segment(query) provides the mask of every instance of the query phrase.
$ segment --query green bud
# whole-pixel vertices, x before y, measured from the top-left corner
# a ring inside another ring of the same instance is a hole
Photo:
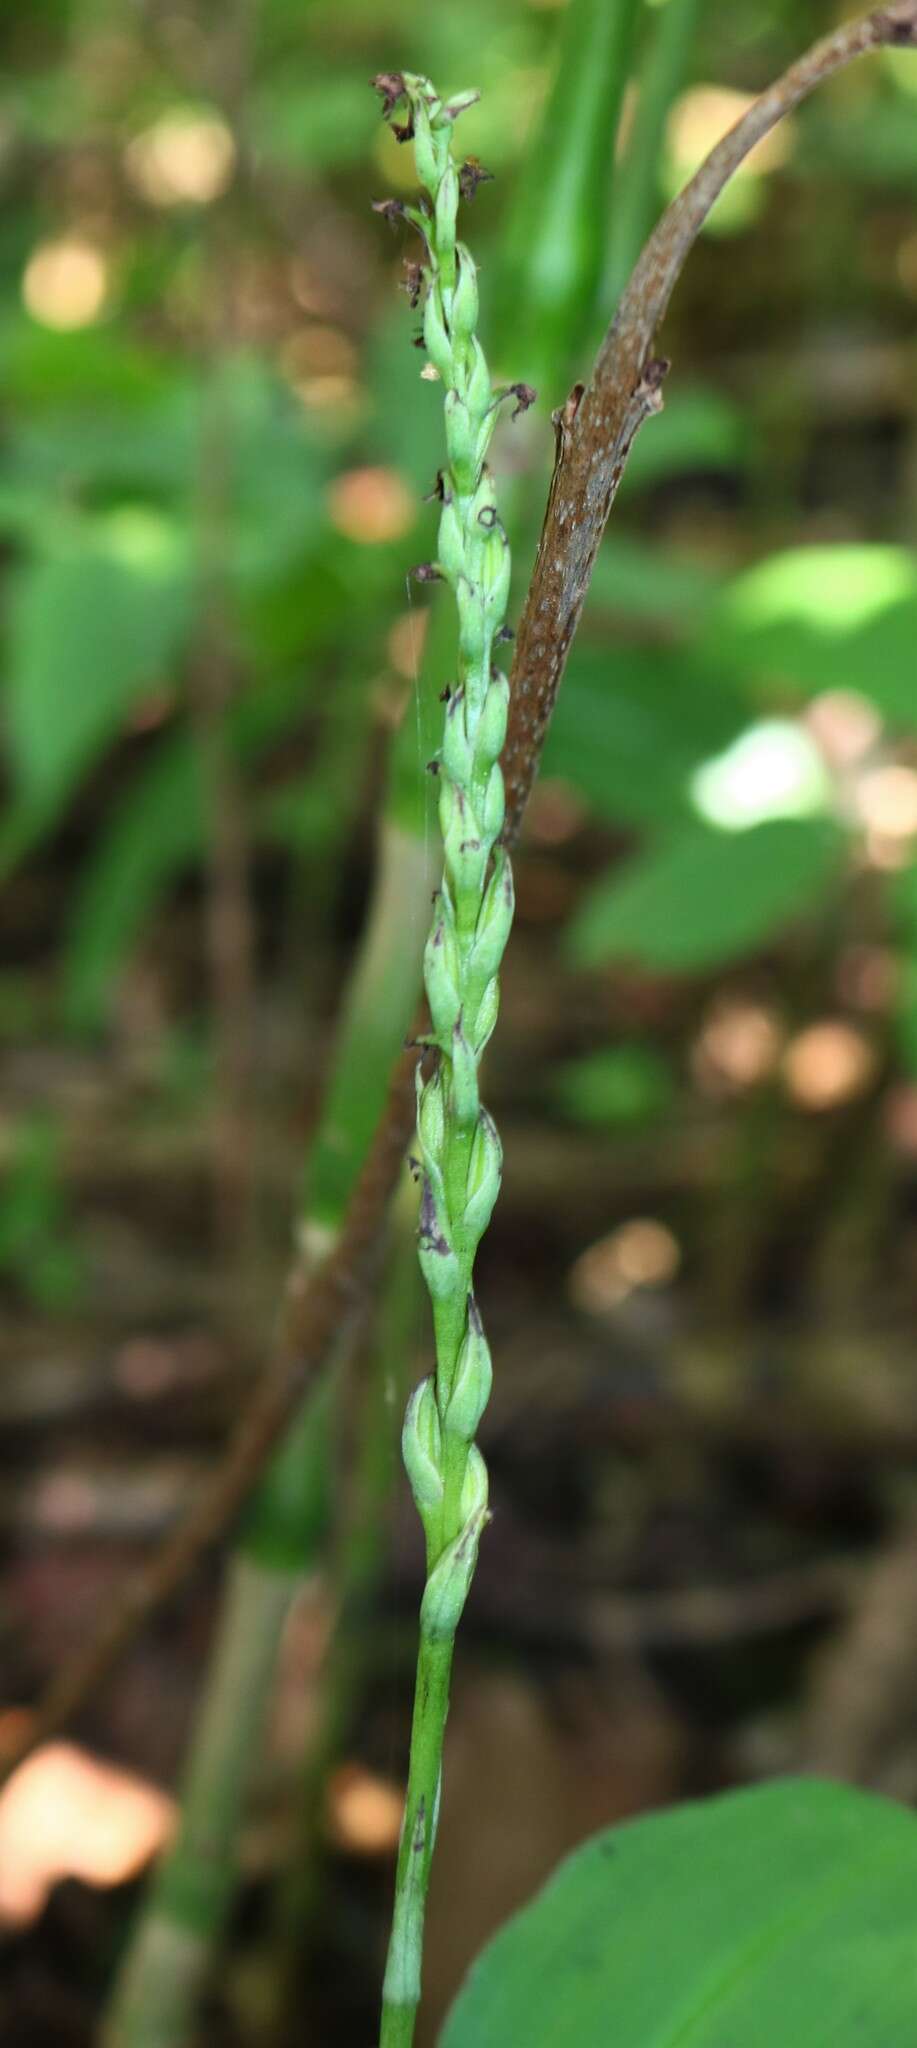
[[[475,752],[480,760],[496,762],[499,758],[505,742],[509,704],[509,685],[507,677],[497,672],[490,681],[475,736]]]
[[[468,250],[464,244],[458,244],[459,268],[452,304],[450,325],[453,348],[457,354],[464,354],[471,346],[478,322],[479,310],[476,268]]]
[[[456,583],[465,571],[466,542],[464,528],[454,499],[450,498],[444,502],[440,518],[437,543],[437,556],[439,565],[451,583]]]
[[[459,651],[465,674],[466,689],[468,689],[471,675],[476,672],[487,672],[491,631],[485,619],[479,590],[464,578],[456,585],[456,595],[459,618]]]
[[[480,1107],[477,1074],[477,1061],[473,1048],[465,1037],[462,1028],[461,1015],[453,1028],[450,1051],[451,1067],[451,1087],[450,1108],[458,1124],[465,1128],[476,1122]]]
[[[453,1296],[462,1283],[459,1262],[451,1246],[448,1218],[444,1203],[435,1196],[429,1173],[425,1173],[423,1183],[419,1224],[418,1257],[428,1290],[433,1300],[445,1300]]]
[[[496,627],[501,624],[505,616],[509,595],[511,567],[510,549],[502,526],[498,523],[488,537],[483,580],[485,617]]]
[[[480,1058],[494,1030],[498,1018],[500,993],[498,976],[495,974],[487,984],[478,1005],[473,1031],[471,1035],[477,1057]]]
[[[486,1506],[467,1520],[458,1537],[445,1550],[428,1578],[421,1606],[421,1632],[429,1641],[447,1641],[455,1634],[467,1597],[476,1564],[480,1538],[486,1519]]]
[[[490,846],[498,838],[503,826],[505,814],[505,786],[501,770],[498,762],[494,762],[489,775],[481,808],[481,829]]]
[[[451,696],[446,715],[442,755],[443,767],[452,781],[467,787],[471,781],[474,764],[474,753],[466,732],[465,717],[465,691],[462,687]]]
[[[494,857],[494,868],[481,908],[476,928],[474,944],[468,962],[468,980],[474,987],[483,989],[498,969],[504,953],[514,914],[514,896],[512,870],[508,855],[503,848],[498,848]]]
[[[451,955],[455,947],[449,945],[445,919],[441,914],[434,924],[427,942],[424,955],[424,980],[435,1033],[442,1041],[447,1040],[459,1016],[461,1005]]]
[[[441,1508],[443,1496],[442,1459],[442,1437],[433,1376],[427,1378],[413,1391],[408,1402],[402,1433],[402,1455],[417,1509],[424,1521]]]
[[[472,419],[465,401],[456,390],[449,388],[444,399],[444,416],[448,462],[457,490],[465,494],[472,492],[475,486],[479,466],[477,458],[478,427]]]
[[[464,394],[469,413],[477,429],[492,406],[493,396],[489,369],[480,343],[475,339],[471,346],[472,361],[465,383]]]
[[[441,1076],[437,1070],[426,1083],[422,1078],[418,1067],[416,1080],[417,1094],[417,1128],[418,1138],[426,1158],[441,1159],[445,1134],[444,1109]]]
[[[407,74],[405,80],[412,106],[414,131],[413,144],[415,164],[419,181],[433,197],[440,179],[442,154],[433,135],[426,97],[422,90],[424,81]]]
[[[499,1190],[502,1170],[502,1149],[496,1127],[488,1112],[482,1106],[472,1147],[466,1191],[466,1200],[461,1221],[463,1231],[469,1240],[477,1243],[488,1225]]]
[[[447,159],[435,196],[435,241],[445,288],[452,289],[455,269],[455,235],[459,193],[457,173],[451,161]]]
[[[492,1381],[492,1361],[474,1297],[470,1294],[468,1304],[468,1321],[466,1334],[459,1352],[452,1388],[444,1418],[445,1430],[471,1444],[490,1396]]]
[[[442,1162],[445,1139],[442,1075],[438,1072],[425,1084],[418,1069],[416,1077],[418,1111],[417,1133],[425,1174],[425,1181],[429,1183],[430,1197],[438,1216],[447,1217],[448,1211],[442,1169]],[[451,1240],[448,1225],[443,1225],[443,1234]]]
[[[426,349],[431,360],[446,385],[451,386],[454,381],[453,372],[453,354],[450,336],[444,320],[440,290],[434,279],[428,290],[424,312],[423,332]]]
[[[460,1509],[464,1526],[480,1514],[486,1515],[488,1501],[488,1475],[485,1461],[476,1446],[472,1444],[469,1449],[461,1496]]]

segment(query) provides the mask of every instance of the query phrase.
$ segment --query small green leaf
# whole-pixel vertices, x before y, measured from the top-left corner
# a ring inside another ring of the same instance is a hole
[[[804,696],[841,688],[865,696],[893,724],[913,728],[916,717],[913,681],[913,650],[917,636],[917,564],[911,551],[893,546],[866,544],[803,548],[779,553],[733,580],[712,610],[704,646],[709,659],[734,674]]]
[[[439,2038],[441,2048],[636,2048],[849,2048],[900,2048],[917,2038],[917,1948],[914,1941],[914,1900],[917,1895],[917,1822],[910,1813],[878,1798],[828,1782],[789,1780],[676,1809],[601,1833],[567,1860],[542,1892],[496,1936],[472,1969]]]
[[[843,842],[835,827],[824,819],[776,819],[742,832],[726,832],[690,825],[601,881],[579,910],[569,933],[570,956],[582,967],[625,958],[655,971],[704,971],[754,950],[822,899],[838,871]]]

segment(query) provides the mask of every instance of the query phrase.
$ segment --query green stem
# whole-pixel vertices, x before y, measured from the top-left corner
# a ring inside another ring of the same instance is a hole
[[[251,1771],[251,1757],[262,1755],[261,1734],[265,1708],[272,1692],[279,1644],[298,1582],[296,1574],[283,1574],[238,1557],[232,1568],[211,1662],[207,1692],[184,1788],[179,1833],[157,1874],[137,1937],[130,1946],[104,2026],[101,2048],[171,2048],[186,2041],[209,1961],[209,1945],[201,1934],[222,1920],[233,1886],[235,1844]]]
[[[420,1635],[408,1783],[396,1877],[396,1896],[384,1986],[380,2048],[411,2048],[420,1995],[425,1907],[437,1822],[445,1725],[447,1720],[454,1635],[441,1643]]]
[[[668,114],[687,70],[701,0],[667,0],[656,12],[655,25],[639,79],[638,97],[632,132],[616,175],[615,202],[611,216],[609,259],[600,308],[602,330],[613,315],[620,295],[659,212],[661,160]]]

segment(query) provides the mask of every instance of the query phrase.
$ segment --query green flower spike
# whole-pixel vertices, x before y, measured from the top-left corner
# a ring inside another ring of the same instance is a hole
[[[498,973],[513,918],[513,883],[508,855],[498,844],[504,821],[504,786],[500,765],[509,701],[508,680],[494,664],[494,647],[506,640],[505,617],[510,585],[510,552],[486,458],[502,400],[515,399],[514,416],[534,401],[535,392],[521,384],[494,390],[477,333],[478,295],[475,264],[455,232],[459,197],[471,198],[486,173],[474,158],[458,166],[453,157],[454,121],[478,96],[470,91],[443,102],[424,78],[395,72],[376,78],[386,120],[403,104],[408,118],[391,125],[400,142],[412,141],[422,196],[417,206],[381,200],[376,209],[394,223],[408,222],[421,235],[421,261],[407,263],[405,286],[411,305],[423,304],[422,344],[443,385],[447,461],[433,493],[441,504],[436,559],[414,571],[421,581],[446,580],[454,593],[459,624],[458,676],[446,691],[443,741],[436,761],[444,866],[423,966],[432,1027],[422,1074],[418,1074],[418,1147],[422,1183],[418,1254],[433,1306],[437,1370],[410,1398],[403,1434],[403,1457],[427,1541],[427,1582],[423,1598],[410,1767],[382,2016],[381,2048],[411,2044],[419,1998],[425,1902],[434,1842],[454,1637],[469,1589],[487,1516],[487,1472],[474,1438],[491,1389],[491,1361],[472,1287],[473,1260],[499,1191],[502,1155],[497,1131],[479,1096],[477,1068],[498,1016]]]

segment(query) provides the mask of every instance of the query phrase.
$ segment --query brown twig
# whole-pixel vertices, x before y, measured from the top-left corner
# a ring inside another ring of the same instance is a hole
[[[504,758],[507,793],[507,832],[516,833],[528,794],[525,764],[544,737],[585,600],[598,548],[636,435],[643,422],[662,407],[661,387],[669,365],[654,355],[655,340],[683,266],[718,196],[755,145],[818,86],[858,57],[886,45],[917,47],[917,0],[895,0],[819,42],[758,99],[715,148],[660,221],[637,264],[598,355],[587,388],[577,387],[556,419],[557,449],[551,492],[531,584],[516,642],[509,730]]]
[[[585,392],[577,388],[556,418],[557,452],[544,526],[514,651],[510,724],[503,761],[507,790],[506,841],[514,842],[536,774],[541,748],[587,591],[595,557],[637,430],[659,408],[666,365],[652,355],[654,341],[682,267],[715,200],[754,145],[819,84],[862,54],[889,45],[917,47],[917,0],[896,0],[819,43],[760,98],[715,149],[658,225],[626,288]],[[5,1752],[4,1774],[73,1716],[101,1682],[139,1630],[172,1594],[206,1548],[224,1532],[256,1483],[311,1378],[319,1372],[339,1331],[366,1292],[389,1198],[413,1127],[413,1055],[403,1055],[394,1069],[388,1101],[335,1249],[307,1281],[297,1267],[288,1286],[283,1329],[275,1360],[243,1415],[225,1457],[189,1514],[160,1552],[132,1584],[94,1642],[56,1677],[31,1721]]]

